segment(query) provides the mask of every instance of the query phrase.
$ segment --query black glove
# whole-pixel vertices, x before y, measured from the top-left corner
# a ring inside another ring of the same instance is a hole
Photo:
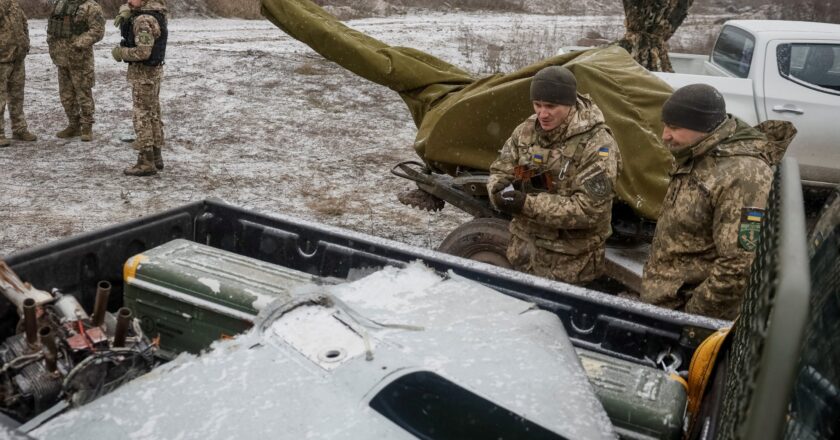
[[[512,215],[519,214],[524,207],[526,199],[526,194],[517,190],[512,190],[514,191],[498,192],[493,194],[493,201],[498,210]]]

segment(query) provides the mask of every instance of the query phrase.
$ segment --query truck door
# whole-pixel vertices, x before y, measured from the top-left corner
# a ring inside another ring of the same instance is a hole
[[[764,79],[764,105],[767,119],[787,120],[792,122],[799,131],[787,152],[798,160],[803,181],[816,184],[840,184],[840,117],[840,41],[834,40],[811,41],[807,42],[797,41],[773,40],[768,43]]]

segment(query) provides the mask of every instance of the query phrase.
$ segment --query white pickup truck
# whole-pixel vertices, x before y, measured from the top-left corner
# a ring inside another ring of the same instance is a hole
[[[705,83],[714,86],[725,95],[728,111],[754,125],[765,120],[774,119],[791,121],[800,131],[787,152],[799,162],[803,183],[809,186],[831,186],[840,184],[840,25],[806,22],[759,20],[734,20],[725,23],[710,55],[669,54],[676,73],[655,73],[674,88],[694,83]]]

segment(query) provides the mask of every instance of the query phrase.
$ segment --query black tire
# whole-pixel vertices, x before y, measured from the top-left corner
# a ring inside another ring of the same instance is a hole
[[[449,234],[438,247],[438,251],[506,268],[512,268],[506,256],[506,252],[510,239],[510,234],[508,229],[509,221],[496,218],[476,218],[458,227]]]

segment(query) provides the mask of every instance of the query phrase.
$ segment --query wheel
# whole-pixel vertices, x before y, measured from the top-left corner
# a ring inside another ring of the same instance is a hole
[[[512,268],[506,256],[506,252],[510,239],[508,228],[509,221],[496,218],[476,218],[454,229],[443,241],[437,250],[446,253],[486,263],[500,267]]]

